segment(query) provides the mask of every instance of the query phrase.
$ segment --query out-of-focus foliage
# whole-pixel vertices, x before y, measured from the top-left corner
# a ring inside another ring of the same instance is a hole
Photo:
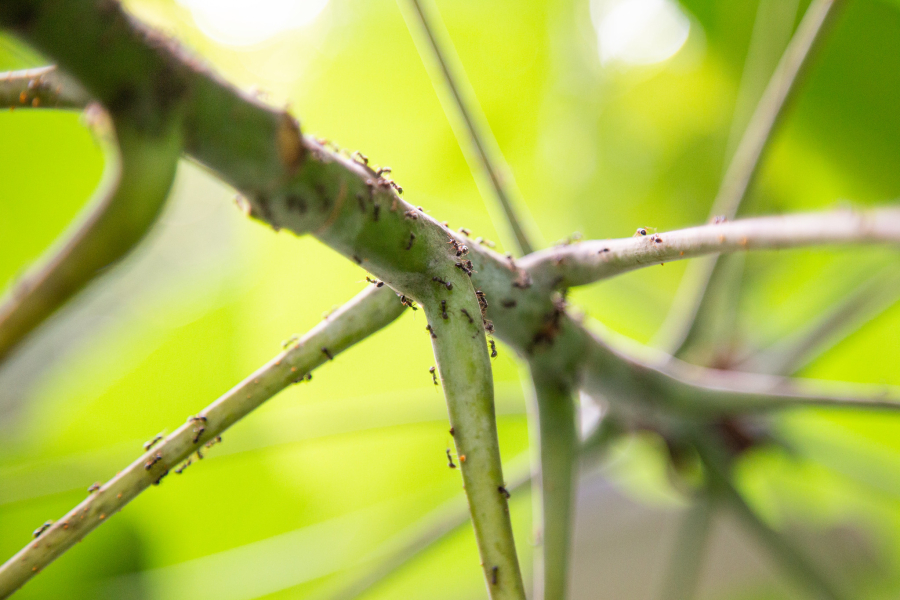
[[[304,598],[342,579],[386,540],[461,490],[458,472],[446,468],[447,413],[428,373],[432,358],[423,315],[410,313],[238,424],[203,462],[149,491],[19,592],[20,598]],[[80,501],[93,481],[107,479],[139,453],[144,440],[177,426],[277,352],[283,339],[306,330],[365,285],[364,272],[310,238],[298,239],[248,221],[231,204],[231,191],[185,161],[159,228],[136,254],[56,317],[0,374],[0,554],[5,559],[29,540],[32,529]],[[546,240],[557,240],[579,230],[586,238],[628,237],[639,225],[670,229],[705,221],[727,156],[758,3],[693,0],[679,6],[691,25],[686,43],[672,58],[646,67],[600,61],[595,22],[604,7],[601,0],[538,2],[439,0],[440,9],[482,106]],[[410,200],[440,219],[498,240],[398,10],[391,0],[332,0],[312,22],[253,46],[229,47],[203,35],[183,2],[132,0],[128,4],[139,17],[169,32],[242,87],[258,86],[274,103],[288,102],[305,129],[391,166]],[[837,200],[870,205],[900,197],[900,3],[851,0],[775,139],[743,214],[760,214],[832,206]],[[877,555],[878,573],[866,586],[871,598],[893,598],[900,588],[900,421],[882,414],[801,413],[777,421],[796,454],[758,453],[742,461],[741,482],[753,502],[774,524],[853,525]],[[16,111],[0,113],[0,281],[7,282],[39,256],[82,208],[101,172],[103,159],[89,132],[74,113]],[[897,254],[884,248],[765,253],[748,257],[733,340],[736,350],[766,346],[822,311]],[[631,554],[666,553],[665,539],[647,533],[648,522],[590,510],[607,504],[611,488],[670,512],[680,506],[652,440],[620,444],[608,485],[583,490],[575,578],[579,592],[621,540],[647,540]],[[661,324],[685,265],[667,263],[572,293],[573,303],[612,329],[646,343]],[[365,598],[475,598],[484,593],[471,531],[462,529]],[[900,305],[879,317],[807,368],[803,376],[900,385]],[[529,452],[519,364],[506,348],[494,363],[503,456],[508,461]],[[720,578],[708,571],[704,598],[795,597],[764,578]],[[637,559],[592,590],[603,597],[647,597],[652,582]],[[530,505],[524,492],[511,505],[523,562],[530,561]],[[42,60],[6,37],[0,37],[0,70],[43,64]],[[765,40],[762,76],[745,82],[747,98],[757,97],[787,38]],[[600,518],[620,536],[599,547],[582,536]]]

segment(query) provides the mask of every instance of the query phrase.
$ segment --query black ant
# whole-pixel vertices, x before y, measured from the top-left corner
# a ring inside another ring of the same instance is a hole
[[[213,438],[206,442],[205,446],[206,448],[210,448],[214,445],[222,442],[222,438],[219,434],[217,436]]]
[[[297,384],[302,382],[305,381],[309,381],[313,378],[311,373],[306,373],[308,374],[302,375],[293,381],[293,383]]]
[[[100,482],[96,482],[90,486],[87,490],[89,494],[91,494],[97,491],[101,488],[101,486]]]
[[[33,532],[33,537],[36,538],[40,536],[40,535],[54,524],[54,521],[48,520],[42,525]]]
[[[375,173],[376,177],[380,177],[383,175],[391,173],[392,171],[391,167],[387,166],[386,167],[382,167],[378,169],[377,169]]]
[[[610,252],[610,248],[603,248],[598,251],[598,254],[603,254],[609,252]]]
[[[475,291],[483,316],[486,311],[488,307],[488,303],[485,294],[480,289]]]
[[[494,340],[490,338],[489,343],[491,350],[491,355],[490,353],[491,358],[496,358],[498,354],[496,349],[496,345]]]
[[[167,475],[168,475],[169,471],[167,468],[152,484],[155,486],[158,486],[163,478]]]
[[[471,236],[471,231],[463,227],[460,227],[459,230],[460,233],[467,236]]]
[[[432,339],[437,339],[437,336],[430,324],[426,326],[426,330],[431,334]]]
[[[502,486],[498,486],[498,492],[502,494],[508,500],[511,496],[510,492],[503,486],[501,485]]]
[[[651,241],[652,241],[658,244],[664,243],[663,242],[663,240],[660,235],[656,234],[654,234],[650,236]]]
[[[148,441],[143,444],[144,451],[148,451],[161,440],[163,439],[162,435],[156,435],[155,437]]]
[[[416,238],[415,234],[411,232],[410,235],[409,240],[405,248],[407,251],[411,249],[414,243]]]
[[[322,353],[326,356],[328,360],[334,360],[334,358],[330,351],[329,351],[327,347],[322,347],[321,349]]]
[[[144,465],[145,470],[149,471],[154,465],[162,459],[161,453],[157,452],[154,456],[149,459]]]
[[[175,469],[175,473],[180,475],[186,468],[192,464],[192,458],[189,457],[182,465]]]
[[[489,334],[493,334],[495,330],[491,320],[484,320],[484,323],[483,321],[485,331]]]
[[[192,439],[192,444],[197,444],[205,431],[205,425],[207,421],[207,417],[198,415],[189,417],[188,422],[191,423],[203,423],[194,429],[194,436]]]
[[[448,320],[448,315],[446,311],[446,300],[441,300],[442,318],[446,320],[447,318]]]
[[[445,281],[445,280],[439,277],[435,276],[432,279],[432,281],[439,283],[445,286],[448,290],[452,290],[452,282]]]
[[[451,454],[449,447],[446,451],[446,453],[448,460],[448,467],[452,469],[456,469],[456,465],[453,462]]]
[[[463,271],[467,275],[471,278],[473,271],[473,267],[471,261],[467,261],[459,262],[455,263],[455,266]]]
[[[461,313],[465,315],[467,318],[470,324],[474,323],[473,319],[467,310],[468,309],[462,308],[464,309],[460,309]]]
[[[497,585],[498,581],[498,575],[499,567],[497,566],[493,566],[492,568],[491,583],[493,585]]]
[[[399,297],[402,304],[412,309],[413,311],[418,310],[418,308],[413,300],[404,295],[400,295]]]
[[[383,286],[385,282],[375,279],[371,278],[367,276],[366,279],[367,282],[374,285],[379,288]]]
[[[368,165],[369,160],[367,156],[358,151],[354,151],[351,157],[356,160],[360,161],[364,165]]]
[[[439,385],[438,377],[437,376],[436,367],[433,366],[429,368],[429,372],[431,373],[433,378],[433,382],[435,386]]]

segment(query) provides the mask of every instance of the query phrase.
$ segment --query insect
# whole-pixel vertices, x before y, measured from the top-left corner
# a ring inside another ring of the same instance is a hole
[[[419,309],[415,304],[415,302],[406,296],[401,294],[399,297],[402,304],[412,309],[414,311]]]
[[[189,457],[182,465],[175,469],[175,473],[180,475],[186,468],[192,464],[192,458]]]
[[[474,271],[471,261],[466,260],[466,261],[459,262],[455,263],[455,266],[463,271],[467,275],[470,277]]]
[[[651,241],[652,241],[658,244],[664,243],[662,237],[658,234],[654,234],[650,237]]]
[[[429,372],[431,373],[433,378],[433,382],[435,386],[439,385],[439,383],[436,371],[436,367],[433,366],[429,368]]]
[[[434,331],[430,324],[426,326],[426,329],[430,334],[432,338],[433,339],[437,339],[437,336]]]
[[[391,173],[392,171],[391,167],[387,166],[380,168],[376,170],[375,175],[378,177]]]
[[[446,320],[447,318],[448,320],[448,315],[446,311],[446,300],[441,300],[442,318]]]
[[[146,462],[145,462],[144,466],[145,470],[149,471],[154,465],[162,459],[162,454],[158,452]]]
[[[476,296],[478,300],[481,310],[483,317],[488,307],[488,303],[485,296],[484,292],[480,290],[476,290]]]
[[[633,235],[633,237],[639,237],[646,236],[650,233],[656,232],[656,229],[652,227],[639,227]]]
[[[492,568],[491,583],[493,585],[497,585],[498,581],[498,575],[499,567],[497,566],[493,566]]]
[[[354,151],[351,156],[355,160],[359,162],[364,165],[368,165],[369,160],[367,156],[362,153],[358,151]]]
[[[469,236],[471,236],[471,231],[466,228],[462,227],[460,227],[458,231],[464,235]]]
[[[366,279],[367,282],[374,285],[379,288],[383,286],[384,282],[367,276]]]
[[[464,314],[467,318],[470,324],[475,322],[471,316],[467,310],[468,309],[463,308],[459,310],[462,312],[460,313]]]
[[[322,347],[321,349],[322,353],[326,356],[328,360],[334,360],[334,358],[330,351],[329,351],[327,347]],[[381,286],[376,286],[379,287]]]
[[[449,468],[454,469],[456,468],[456,466],[453,462],[451,453],[449,447],[446,451],[447,458],[448,460],[448,464]]]
[[[433,276],[432,281],[439,283],[445,286],[448,290],[452,290],[452,282],[445,281],[444,279],[440,278],[441,277]]]
[[[517,304],[516,300],[512,299],[507,299],[502,301],[501,300],[501,305],[505,308],[513,308],[517,306]]]
[[[157,443],[163,439],[161,435],[156,435],[155,437],[148,441],[143,444],[143,448],[148,451]]]
[[[510,492],[503,486],[501,485],[502,486],[498,486],[498,492],[502,494],[508,500],[511,496]]]
[[[207,418],[204,416],[198,415],[189,417],[188,422],[191,423],[202,423],[199,425],[194,427],[194,436],[192,439],[192,444],[197,444],[205,431],[205,423],[207,422]]]
[[[496,358],[498,354],[497,353],[495,341],[491,339],[490,338],[489,343],[491,350],[491,355],[490,353],[491,358]]]
[[[407,210],[404,214],[407,219],[417,220],[418,218],[418,213],[413,209],[409,209],[411,210]]]
[[[407,251],[411,249],[414,243],[416,238],[415,234],[411,232],[410,235],[409,240],[405,248]]]
[[[298,341],[299,337],[300,336],[294,335],[287,339],[282,341],[282,348],[284,349]],[[150,448],[145,448],[148,449]]]
[[[489,334],[493,334],[495,330],[492,321],[488,320],[484,320],[483,324],[484,326],[485,331]]]
[[[100,482],[96,482],[90,486],[87,490],[89,494],[91,494],[97,491],[101,488],[101,486]]]
[[[53,521],[48,520],[42,525],[33,532],[33,537],[36,538],[40,536],[46,530],[53,525]]]

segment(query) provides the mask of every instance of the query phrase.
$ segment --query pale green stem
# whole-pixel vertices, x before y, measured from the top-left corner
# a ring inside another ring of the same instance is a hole
[[[404,308],[391,289],[371,287],[367,289],[330,316],[284,352],[277,356],[145,453],[59,520],[0,567],[0,598],[6,598],[46,566],[110,517],[152,484],[157,484],[172,469],[209,443],[216,441],[222,432],[283,389],[301,380],[314,368],[393,321],[400,315]]]
[[[492,372],[479,305],[469,278],[460,272],[456,275],[448,274],[446,279],[454,284],[454,289],[435,288],[434,296],[428,299],[419,298],[431,328],[433,345],[453,431],[453,437],[481,560],[488,593],[492,600],[525,599],[525,593],[514,541],[509,513],[507,483],[503,477],[494,409]],[[477,317],[473,323],[462,314],[462,309]]]
[[[674,547],[670,553],[670,558],[659,600],[690,600],[694,598],[708,544],[714,511],[712,499],[707,492],[702,492],[695,497],[691,506],[686,510],[679,527]]]
[[[810,597],[819,600],[841,600],[845,598],[812,563],[781,534],[762,521],[744,499],[732,482],[728,457],[706,437],[701,435],[696,436],[695,445],[705,466],[710,482],[725,504],[763,545],[772,553],[778,565],[810,592]]]
[[[136,246],[155,222],[166,200],[181,152],[181,130],[179,121],[175,120],[164,130],[153,134],[135,130],[127,122],[120,120],[116,125],[115,137],[118,146],[109,150],[106,170],[99,190],[83,216],[72,226],[61,243],[47,252],[40,265],[30,271],[16,283],[0,305],[0,363],[4,360],[27,335],[108,267],[119,261]]]
[[[484,115],[481,111],[435,6],[431,5],[427,10],[422,6],[429,0],[398,0],[410,31],[451,124],[459,145],[477,181],[486,178],[492,191],[504,214],[506,224],[511,231],[520,255],[529,254],[535,249],[525,229],[521,215],[529,216],[520,196],[510,169],[506,163]],[[451,115],[456,112],[461,125]],[[433,59],[433,63],[425,58],[430,55]],[[486,201],[488,194],[482,193]]]
[[[529,271],[537,285],[562,288],[588,284],[643,267],[706,255],[754,250],[766,250],[805,247],[815,245],[881,243],[900,245],[900,205],[867,210],[846,209],[788,215],[750,218],[717,224],[710,224],[658,234],[650,234],[622,239],[587,241],[537,252],[519,261],[519,265]]]
[[[536,536],[540,543],[534,556],[534,599],[561,600],[567,598],[571,538],[574,512],[574,498],[577,476],[579,445],[575,406],[570,385],[556,374],[543,370],[539,363],[531,363],[537,409],[539,458],[535,471],[533,496]]]
[[[788,375],[795,373],[895,304],[900,296],[900,273],[895,265],[890,265],[861,285],[811,324],[743,362],[737,367],[750,371]]]
[[[813,0],[806,12],[772,76],[747,126],[723,179],[711,211],[711,216],[722,216],[729,219],[734,218],[760,165],[761,159],[773,136],[773,132],[810,63],[827,30],[843,0]],[[689,267],[685,274],[672,308],[657,337],[659,347],[677,356],[691,333],[704,300],[707,287],[716,270],[717,260],[711,259]]]

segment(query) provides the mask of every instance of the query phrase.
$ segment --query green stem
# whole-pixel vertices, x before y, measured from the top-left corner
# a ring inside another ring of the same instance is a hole
[[[374,287],[367,289],[330,316],[287,350],[283,352],[176,430],[105,484],[0,567],[0,598],[6,598],[68,549],[105,521],[152,484],[158,483],[170,470],[219,436],[222,432],[283,389],[299,381],[312,370],[328,360],[327,354],[334,356],[395,320],[405,309],[391,289]]]
[[[674,547],[671,551],[669,564],[664,579],[664,584],[660,596],[660,600],[690,600],[694,597],[700,575],[704,557],[709,539],[714,509],[711,497],[706,493],[702,493],[693,499],[692,505],[686,510],[679,528]]]
[[[530,254],[535,249],[523,226],[523,221],[517,213],[514,203],[522,207],[522,214],[527,214],[520,200],[514,179],[485,118],[479,107],[450,41],[435,7],[431,6],[428,12],[434,15],[433,23],[423,7],[425,0],[399,0],[401,7],[408,1],[412,8],[402,11],[424,63],[429,67],[428,71],[448,118],[455,109],[464,127],[453,127],[457,140],[476,179],[480,179],[479,174],[485,175],[505,217],[505,221],[512,233],[520,255]],[[445,40],[445,49],[437,38],[439,28]],[[424,59],[429,53],[433,56],[435,65]],[[467,90],[468,104],[463,98],[463,89]],[[448,93],[441,93],[445,87]],[[456,122],[450,118],[451,125]]]
[[[0,107],[19,108],[83,108],[89,101],[89,96],[75,81],[61,73],[53,66],[0,73]]]
[[[467,276],[448,273],[446,278],[456,286],[451,291],[439,286],[430,299],[419,298],[431,328],[433,345],[447,405],[460,467],[488,592],[493,600],[524,600],[525,594],[514,542],[507,499],[509,495],[503,476],[494,409],[492,374],[483,325],[480,318],[470,321],[461,311],[480,317],[480,307]]]
[[[779,566],[786,570],[792,577],[809,590],[811,598],[826,600],[841,600],[845,598],[803,554],[791,545],[785,537],[763,522],[747,503],[732,483],[728,457],[706,437],[698,436],[694,439],[696,447],[712,484],[726,504],[744,524],[774,556]]]
[[[107,268],[120,260],[136,246],[155,222],[166,200],[181,151],[180,123],[176,120],[158,135],[135,130],[127,122],[120,120],[116,125],[117,148],[109,151],[106,171],[100,188],[85,215],[72,228],[64,242],[48,252],[41,265],[24,276],[0,305],[0,361],[4,360],[25,337],[54,312]]]
[[[575,408],[571,386],[554,374],[542,369],[538,363],[531,363],[531,369],[537,407],[539,462],[535,468],[534,493],[536,530],[541,544],[535,553],[534,594],[536,599],[561,600],[567,598],[571,537],[574,512],[574,496],[577,479],[579,444]]]
[[[722,216],[733,220],[747,192],[787,105],[797,89],[828,29],[844,0],[813,0],[781,58],[749,122],[727,169],[712,207],[711,216]],[[692,333],[702,308],[709,283],[717,271],[717,260],[709,259],[688,268],[666,320],[657,336],[660,346],[677,357]]]

